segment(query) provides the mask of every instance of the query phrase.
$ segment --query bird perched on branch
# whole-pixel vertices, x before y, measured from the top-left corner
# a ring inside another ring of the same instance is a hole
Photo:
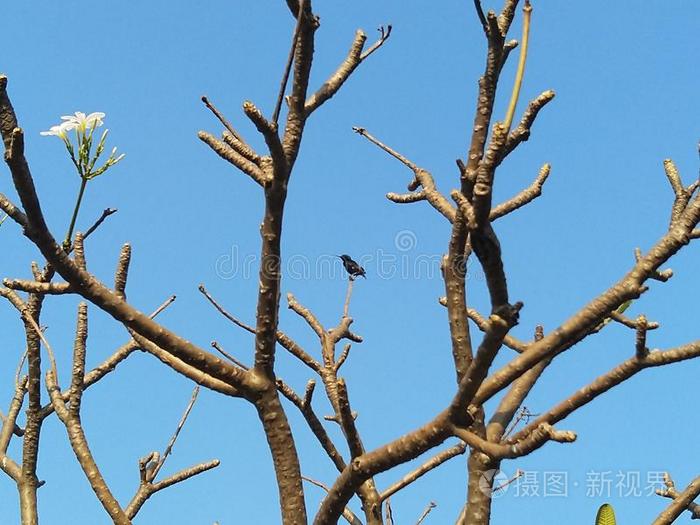
[[[366,279],[366,273],[363,267],[353,260],[349,255],[345,254],[338,256],[343,262],[343,266],[350,276],[350,279],[353,279],[358,276],[361,276]]]

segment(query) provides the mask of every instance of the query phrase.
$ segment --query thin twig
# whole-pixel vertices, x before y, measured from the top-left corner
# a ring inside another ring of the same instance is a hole
[[[488,30],[488,27],[485,15],[480,0],[474,0],[474,5],[480,22],[485,32],[489,31]]]
[[[212,341],[211,346],[227,359],[244,370],[248,370],[249,367],[227,352],[223,349],[217,341]]]
[[[102,213],[100,217],[96,220],[94,224],[87,229],[83,236],[83,240],[90,236],[106,219],[108,217],[113,214],[117,212],[118,210],[114,208],[105,208]]]
[[[347,506],[342,514],[346,521],[352,525],[362,525],[362,523],[358,516],[351,511]],[[320,488],[326,492],[330,492],[328,486],[321,482],[309,477],[302,475],[301,478],[311,484]]]
[[[138,344],[132,339],[125,344],[121,346],[108,358],[85,375],[83,389],[90,387],[116,368],[118,364],[125,360],[131,353],[140,348]],[[154,318],[175,301],[176,296],[172,295],[153,312],[149,316]],[[43,419],[55,411],[51,402],[41,408],[40,417]],[[65,403],[69,400],[69,393],[64,391],[61,395]]]
[[[232,322],[237,326],[247,331],[252,334],[255,334],[255,328],[250,325],[244,323],[230,313],[220,305],[206,289],[203,284],[198,285],[198,289],[213,306],[227,319]]]
[[[55,377],[57,382],[58,380],[57,368],[56,364],[55,355],[48,341],[45,337],[43,332],[36,322],[31,314],[27,311],[23,311],[22,316],[31,326],[34,330],[43,343],[46,348],[49,357],[51,369]]]
[[[307,0],[301,0],[299,8],[291,45],[287,59],[276,102],[272,117],[272,122],[276,125],[278,124],[279,116],[290,74],[295,54],[304,11],[304,2]]]
[[[26,361],[28,354],[26,347],[20,359],[19,363],[16,368],[15,375],[15,385],[18,389],[20,384],[25,378],[20,379],[23,366]]]
[[[149,317],[154,318],[157,316],[171,304],[176,300],[177,296],[176,295],[172,295],[157,308],[151,313]]]
[[[282,331],[278,330],[276,333],[277,341],[286,350],[316,372],[319,372],[321,365],[312,357],[297,343]],[[254,335],[256,334],[256,329],[252,326],[244,323],[230,313],[211,296],[204,286],[200,283],[198,289],[213,306],[227,319],[232,322],[237,326]]]
[[[392,32],[393,27],[390,23],[386,27],[382,26],[379,27],[378,30],[380,34],[380,38],[369,48],[362,53],[360,57],[360,61],[363,61],[383,45],[390,36]]]
[[[391,507],[390,499],[387,499],[385,503],[385,507],[386,525],[394,525],[392,506]]]
[[[461,443],[435,455],[416,469],[409,473],[386,489],[380,496],[380,501],[387,501],[393,495],[418,479],[427,473],[436,468],[450,459],[462,454],[466,451],[466,444]]]
[[[228,131],[238,140],[242,142],[242,139],[230,123],[224,116],[211,102],[205,95],[200,98],[205,105],[215,116]]]
[[[154,468],[149,480],[151,483],[155,478],[169,456],[176,441],[197,399],[200,388],[200,386],[196,385],[193,390],[190,400],[181,418],[173,435],[167,445],[160,459]]]
[[[437,505],[436,503],[431,501],[426,507],[416,523],[416,525],[420,525],[425,519],[432,510],[432,509],[436,507]]]
[[[518,469],[512,477],[492,489],[492,493],[495,492],[500,491],[506,488],[506,487],[514,482],[525,474],[525,470]]]

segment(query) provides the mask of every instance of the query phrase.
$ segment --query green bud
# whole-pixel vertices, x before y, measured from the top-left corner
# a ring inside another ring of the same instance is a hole
[[[599,509],[597,513],[595,525],[616,525],[616,520],[612,505],[606,503],[602,505]]]

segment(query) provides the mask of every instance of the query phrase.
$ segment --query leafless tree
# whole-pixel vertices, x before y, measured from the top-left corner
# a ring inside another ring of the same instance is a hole
[[[343,86],[360,65],[391,38],[391,25],[382,29],[378,40],[368,46],[363,31],[356,32],[347,55],[320,88],[310,89],[315,34],[320,24],[309,0],[285,0],[294,21],[292,45],[272,116],[268,118],[252,101],[243,102],[243,110],[265,140],[266,152],[258,152],[206,97],[203,101],[225,129],[219,137],[202,131],[198,137],[216,153],[258,184],[264,201],[258,295],[254,327],[239,320],[201,286],[200,291],[225,318],[254,335],[255,361],[248,366],[213,342],[216,353],[198,346],[154,319],[174,298],[148,316],[132,306],[125,294],[132,248],[123,245],[112,285],[101,282],[87,269],[85,241],[113,211],[108,209],[88,231],[72,235],[72,225],[63,244],[48,228],[24,150],[25,138],[7,93],[7,77],[0,77],[0,126],[8,165],[20,204],[0,194],[0,207],[47,260],[43,267],[32,264],[33,280],[5,279],[0,293],[18,313],[26,336],[26,352],[18,369],[15,390],[0,432],[0,468],[16,483],[23,525],[37,524],[37,461],[42,423],[55,413],[63,424],[70,444],[91,488],[115,524],[130,524],[150,495],[217,466],[218,460],[201,463],[161,480],[156,479],[202,387],[254,406],[265,433],[277,479],[282,523],[290,525],[308,523],[304,479],[326,493],[312,521],[318,525],[336,523],[342,518],[352,524],[392,523],[390,497],[447,461],[468,452],[468,482],[463,509],[454,509],[459,524],[486,525],[490,520],[494,476],[502,461],[531,454],[549,442],[574,442],[576,433],[555,428],[565,417],[647,368],[688,360],[700,355],[699,341],[663,350],[650,350],[646,343],[647,332],[659,326],[642,315],[630,319],[622,312],[648,290],[648,280],[666,281],[673,275],[661,266],[692,240],[700,237],[699,181],[684,184],[672,160],[664,161],[665,173],[675,196],[666,233],[648,250],[636,252],[636,261],[615,284],[549,332],[538,326],[531,340],[519,340],[508,332],[516,325],[523,303],[511,299],[494,222],[538,198],[551,170],[545,163],[531,186],[503,203],[492,203],[497,169],[515,149],[528,140],[537,115],[555,96],[549,89],[530,102],[518,121],[514,117],[527,55],[531,5],[526,0],[523,6],[523,32],[520,41],[507,38],[518,9],[519,0],[506,0],[499,13],[484,11],[479,0],[473,4],[488,47],[480,83],[466,157],[457,160],[455,187],[447,196],[438,189],[431,174],[359,126],[356,133],[406,166],[411,172],[407,193],[389,193],[388,199],[397,203],[428,202],[445,220],[452,233],[442,263],[445,296],[440,299],[448,314],[455,379],[453,400],[421,426],[371,450],[363,443],[341,368],[350,356],[351,344],[363,341],[353,330],[349,309],[354,281],[350,278],[342,316],[334,327],[324,326],[312,310],[288,293],[286,305],[303,319],[318,340],[317,348],[304,348],[277,325],[281,300],[281,240],[287,191],[307,123]],[[129,503],[116,500],[91,453],[81,420],[81,398],[88,388],[112,372],[137,349],[153,355],[169,368],[199,384],[167,448],[139,460],[140,485]],[[615,322],[635,333],[632,355],[582,388],[578,388],[515,432],[528,393],[555,358]],[[51,347],[41,327],[42,306],[48,296],[77,294],[87,301],[78,307],[71,376],[68,386],[61,387]],[[132,337],[100,365],[86,372],[85,363],[89,302],[126,327]],[[303,476],[287,412],[298,410],[338,473],[330,485]],[[698,517],[699,480],[678,492],[669,476],[661,495],[674,501],[653,523],[672,523],[685,509]],[[466,297],[466,262],[474,255],[485,273],[491,311],[482,314],[469,306]],[[314,376],[300,394],[275,373],[275,354],[278,346],[299,360]],[[520,49],[510,104],[503,119],[494,115],[494,103],[501,73],[512,52]],[[380,487],[374,477],[426,454],[432,454],[421,465],[389,486]],[[324,420],[314,409],[314,395],[318,380],[334,412]],[[22,440],[21,459],[8,457],[8,445],[13,438]],[[492,366],[498,352],[511,353],[511,361],[497,370]],[[332,438],[327,425],[338,425],[345,439],[342,445]],[[363,516],[356,515],[347,504],[355,497],[360,500]],[[487,411],[484,404],[500,395],[496,410]],[[51,403],[42,405],[41,388],[47,389]],[[422,522],[435,504],[430,503],[417,521]],[[458,444],[439,449],[448,440],[457,438]],[[49,365],[42,364],[42,347],[49,358]],[[26,401],[23,427],[18,418]]]

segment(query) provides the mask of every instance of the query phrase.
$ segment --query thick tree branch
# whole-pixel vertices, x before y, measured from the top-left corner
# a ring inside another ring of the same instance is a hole
[[[197,136],[212,149],[219,156],[233,165],[241,171],[249,176],[262,187],[267,183],[267,177],[260,167],[243,155],[226,142],[222,142],[212,135],[204,131],[200,131]]]
[[[309,427],[338,471],[342,471],[346,466],[341,454],[340,454],[311,406],[311,395],[313,391],[313,386],[308,387],[315,384],[313,380],[309,381],[304,399],[301,398],[280,380],[278,380],[278,386],[282,394],[298,408],[304,417]]]
[[[390,443],[372,451],[367,452],[356,458],[346,467],[330,489],[327,496],[323,501],[314,521],[314,525],[332,525],[336,523],[345,506],[359,486],[368,479],[397,465],[414,459],[423,453],[445,441],[451,434],[448,423],[447,412],[442,412],[433,420],[416,430],[408,433]]]
[[[347,439],[348,445],[350,449],[351,458],[358,457],[365,451],[355,425],[354,418],[350,406],[347,389],[344,379],[337,379],[338,404],[339,420]]]
[[[467,371],[460,381],[458,391],[450,406],[450,416],[453,423],[467,428],[473,422],[473,418],[467,413],[467,407],[471,404],[477,391],[482,384],[496,355],[502,344],[503,339],[510,329],[517,324],[520,310],[524,304],[519,302],[514,305],[503,309],[497,314],[492,314],[489,319],[489,324],[475,357],[471,362]]]
[[[584,338],[624,303],[638,297],[646,290],[645,282],[653,276],[664,263],[690,241],[690,233],[700,220],[700,201],[696,197],[688,205],[675,224],[645,255],[641,256],[637,263],[627,275],[552,332],[539,342],[533,343],[529,351],[516,358],[484,382],[475,399],[475,403],[482,403],[504,388],[539,361],[553,357],[569,348]]]
[[[527,455],[541,447],[548,441],[556,441],[562,443],[569,443],[575,441],[576,437],[575,433],[568,431],[556,431],[553,427],[543,422],[520,441],[508,445],[495,443],[488,441],[469,431],[461,428],[454,428],[454,435],[462,440],[470,446],[496,460],[517,458]]]
[[[298,302],[292,293],[288,293],[287,296],[288,307],[298,315],[303,318],[316,334],[319,338],[323,338],[326,335],[322,325],[311,311]]]
[[[38,294],[51,295],[61,295],[75,293],[73,289],[69,283],[60,283],[33,281],[21,279],[15,279],[3,278],[3,285],[12,290]]]
[[[134,308],[73,262],[50,234],[44,219],[28,166],[23,155],[23,133],[18,127],[12,133],[11,148],[5,155],[11,170],[14,182],[30,222],[24,232],[36,245],[51,264],[69,283],[74,285],[78,293],[136,332],[179,360],[212,376],[250,393],[251,388],[243,373],[231,365],[204,351],[165,328]]]
[[[675,484],[669,474],[665,472],[664,477],[665,489],[657,489],[656,493],[661,496],[672,499],[673,503],[662,512],[651,525],[670,525],[687,509],[691,514],[691,519],[700,519],[700,505],[693,502],[700,494],[700,477],[694,479],[680,494],[675,487]]]
[[[117,366],[135,351],[141,348],[135,340],[131,339],[128,342],[122,345],[100,364],[87,373],[84,378],[83,391],[96,383],[109,373],[115,370]],[[154,312],[150,314],[151,319],[155,317],[172,303],[177,298],[173,295],[158,307]],[[41,409],[40,415],[42,419],[45,418],[54,412],[53,403],[49,403]],[[61,395],[64,402],[69,402],[69,392],[63,392]]]
[[[526,351],[529,345],[509,334],[504,337],[503,344],[509,348],[519,353],[522,353]],[[467,314],[469,319],[473,321],[479,329],[480,331],[485,332],[488,327],[488,319],[484,318],[478,311],[472,308],[467,308]]]
[[[69,394],[69,407],[65,406],[54,370],[48,371],[46,375],[46,384],[55,410],[66,429],[69,440],[77,459],[98,499],[116,525],[130,525],[131,521],[126,515],[104,480],[90,450],[82,425],[80,415],[80,408],[85,368],[85,346],[87,335],[87,307],[83,302],[79,308],[78,323],[74,348],[72,376]]]
[[[604,393],[645,369],[669,364],[695,358],[700,356],[700,340],[695,342],[664,351],[652,350],[643,357],[635,356],[626,360],[606,373],[600,376],[586,386],[577,390],[553,408],[542,414],[533,421],[524,429],[512,437],[512,440],[518,440],[531,431],[541,423],[556,424],[575,411],[589,403]]]
[[[308,116],[325,102],[336,94],[342,86],[358,66],[372,53],[384,44],[391,34],[392,28],[390,24],[386,30],[381,26],[380,31],[381,35],[378,41],[367,50],[363,52],[367,36],[361,29],[357,31],[349,52],[347,56],[337,69],[324,83],[315,93],[308,98],[305,104],[305,111]]]
[[[493,12],[489,12],[486,17],[486,31],[488,46],[486,64],[484,73],[479,80],[479,89],[471,139],[467,155],[466,165],[460,169],[462,182],[461,191],[467,198],[471,198],[473,185],[476,178],[476,173],[482,158],[493,111],[497,84],[504,57],[504,35],[507,31],[502,33],[498,26],[498,21],[496,16]]]
[[[443,261],[442,273],[445,284],[446,299],[453,360],[455,367],[456,379],[459,383],[466,373],[472,361],[472,344],[467,315],[466,283],[467,261],[468,257],[465,253],[468,234],[466,220],[461,211],[455,215],[447,255]]]
[[[233,397],[245,397],[241,391],[227,382],[210,375],[198,368],[190,365],[136,332],[130,329],[131,335],[139,347],[150,354],[154,356],[170,368],[198,384],[217,392]],[[242,373],[246,372],[231,364],[237,372]]]

